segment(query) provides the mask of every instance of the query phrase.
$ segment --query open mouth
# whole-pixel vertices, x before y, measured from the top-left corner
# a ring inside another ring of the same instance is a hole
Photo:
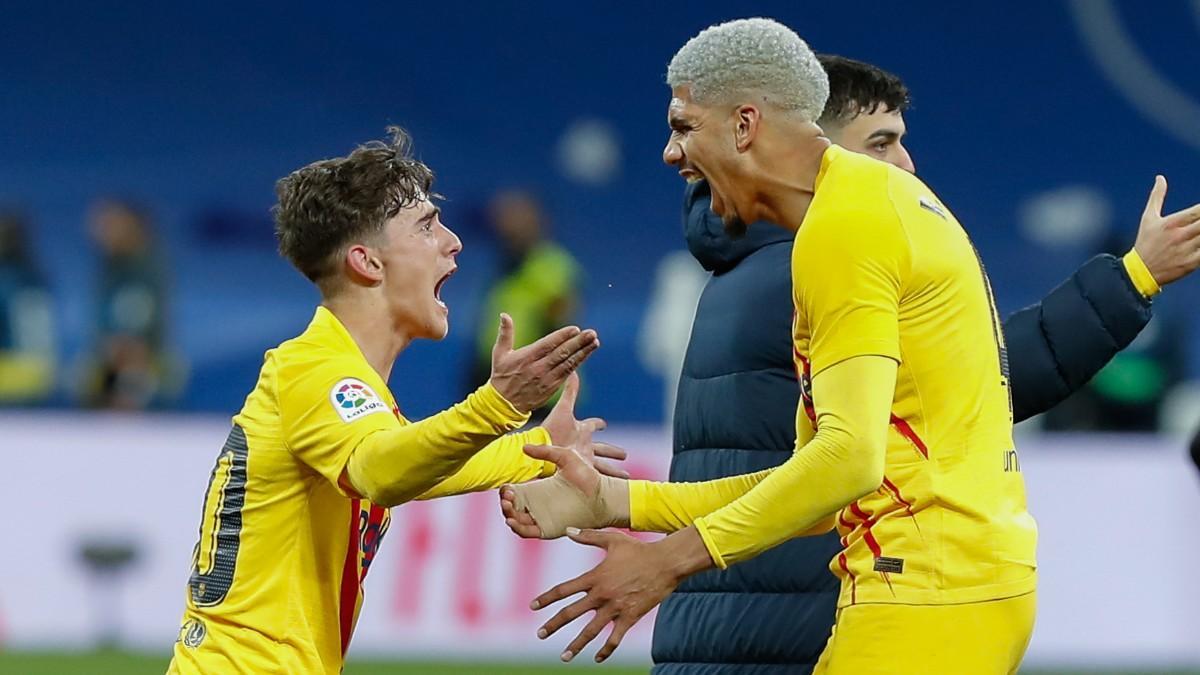
[[[444,285],[455,272],[457,267],[452,268],[436,282],[434,289],[434,294],[435,300],[440,307],[447,310],[447,305],[441,300],[441,292]]]
[[[692,183],[700,181],[704,178],[703,174],[693,169],[685,169],[679,172],[679,173],[687,183]]]

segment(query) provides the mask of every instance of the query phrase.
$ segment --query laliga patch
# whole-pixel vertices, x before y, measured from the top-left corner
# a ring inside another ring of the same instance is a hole
[[[377,412],[388,412],[388,407],[376,394],[373,390],[360,380],[353,378],[347,378],[336,383],[330,393],[330,401],[344,422],[348,423]]]

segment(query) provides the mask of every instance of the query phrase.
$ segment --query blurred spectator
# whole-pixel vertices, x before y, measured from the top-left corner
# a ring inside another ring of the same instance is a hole
[[[55,352],[52,301],[44,280],[33,260],[27,244],[27,225],[23,216],[15,211],[0,212],[0,404],[8,405],[36,403],[45,400],[53,388],[55,373]]]
[[[501,258],[499,276],[492,284],[483,303],[477,331],[476,352],[470,375],[468,391],[486,382],[490,374],[491,355],[496,336],[499,313],[506,312],[514,319],[514,346],[525,346],[545,334],[572,321],[578,305],[577,290],[579,271],[577,263],[567,251],[546,237],[544,209],[533,195],[522,191],[506,191],[495,194],[488,206],[488,220],[499,241]]]
[[[646,370],[662,376],[664,385],[664,420],[669,427],[673,419],[677,390],[698,301],[709,276],[690,251],[682,250],[666,254],[657,267],[652,296],[643,317],[638,337],[638,350],[641,361]]]
[[[174,369],[165,348],[167,290],[161,262],[154,246],[149,218],[141,208],[129,202],[104,199],[94,205],[89,215],[89,231],[102,256],[98,286],[95,345],[85,372],[81,392],[84,402],[91,407],[131,410],[145,409],[161,401],[171,382]]]
[[[1080,390],[1046,414],[1045,426],[1047,430],[1086,430],[1128,432],[1149,432],[1161,429],[1160,415],[1166,395],[1186,376],[1186,331],[1180,317],[1172,312],[1169,304],[1156,304],[1154,317],[1132,343],[1121,351]],[[1113,232],[1106,240],[1100,252],[1119,255],[1129,248],[1125,232]]]

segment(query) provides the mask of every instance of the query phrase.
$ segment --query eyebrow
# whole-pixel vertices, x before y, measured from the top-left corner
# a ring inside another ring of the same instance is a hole
[[[872,140],[893,141],[898,140],[903,135],[893,130],[887,129],[880,129],[868,136],[868,141]]]
[[[420,218],[417,222],[419,223],[423,223],[433,219],[440,215],[441,211],[440,207],[434,206],[433,208]]]

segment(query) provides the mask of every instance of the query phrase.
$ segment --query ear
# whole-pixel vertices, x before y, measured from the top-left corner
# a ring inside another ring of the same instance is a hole
[[[362,244],[352,244],[346,251],[344,261],[352,278],[361,283],[373,286],[383,282],[383,264],[372,248]]]
[[[735,120],[735,145],[738,152],[746,152],[757,136],[761,119],[761,113],[759,109],[752,105],[745,104],[740,106],[734,111]]]

